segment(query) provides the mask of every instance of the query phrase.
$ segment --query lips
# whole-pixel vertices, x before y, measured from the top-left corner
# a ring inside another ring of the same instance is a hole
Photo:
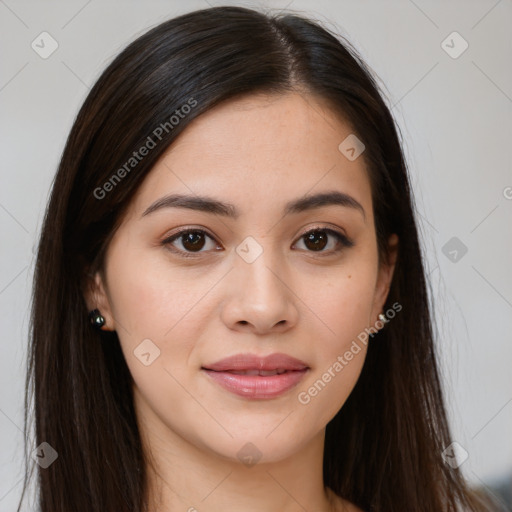
[[[250,370],[226,370],[226,372],[239,375],[254,375],[265,376],[278,375],[286,372],[291,370],[279,368],[274,370],[256,370],[258,369]]]
[[[203,366],[202,370],[225,389],[239,396],[252,399],[264,399],[273,398],[281,395],[297,385],[310,368],[304,362],[282,353],[275,353],[263,358],[252,354],[240,354]]]
[[[261,357],[251,354],[238,354],[221,360],[214,363],[202,366],[204,369],[216,371],[230,371],[234,372],[257,371],[273,371],[277,370],[292,371],[300,371],[308,368],[307,364],[297,359],[282,353],[275,353],[265,357]]]

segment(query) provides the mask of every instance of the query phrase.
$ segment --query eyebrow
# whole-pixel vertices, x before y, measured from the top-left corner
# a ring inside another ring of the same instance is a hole
[[[171,194],[158,199],[145,210],[141,217],[146,216],[156,211],[166,208],[186,208],[222,216],[234,219],[239,218],[239,213],[236,207],[230,203],[226,203],[210,197],[204,196],[176,194]],[[335,205],[359,210],[366,223],[366,217],[364,208],[356,199],[345,193],[337,191],[329,191],[312,195],[308,195],[292,201],[287,202],[283,210],[283,216],[300,213],[306,211],[327,206]]]

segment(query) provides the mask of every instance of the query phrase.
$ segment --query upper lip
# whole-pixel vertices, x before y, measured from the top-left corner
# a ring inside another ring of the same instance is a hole
[[[203,365],[203,369],[218,371],[228,371],[232,370],[236,371],[245,370],[260,370],[267,371],[283,369],[282,370],[298,371],[308,369],[308,365],[302,361],[283,353],[276,353],[263,357],[247,353],[249,354],[237,354],[218,361],[211,364]]]

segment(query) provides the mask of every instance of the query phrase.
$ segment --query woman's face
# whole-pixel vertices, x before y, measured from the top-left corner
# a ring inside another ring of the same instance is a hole
[[[384,304],[394,265],[379,267],[370,185],[363,157],[353,158],[351,150],[339,145],[352,133],[349,125],[334,114],[317,98],[292,93],[278,96],[253,96],[223,104],[194,120],[146,177],[107,251],[104,272],[96,275],[96,293],[89,298],[91,307],[98,307],[107,320],[106,329],[116,329],[126,361],[133,377],[135,402],[139,420],[160,440],[184,440],[198,449],[233,459],[272,462],[289,456],[317,437],[346,401],[360,374],[366,354],[364,331],[376,322]],[[300,361],[302,366],[279,357],[264,364],[258,359],[278,353]],[[241,357],[222,366],[214,363],[240,354],[256,356],[254,361]]]

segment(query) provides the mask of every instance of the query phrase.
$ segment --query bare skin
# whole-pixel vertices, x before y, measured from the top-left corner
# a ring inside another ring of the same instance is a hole
[[[395,266],[397,236],[390,237],[391,260],[379,265],[370,185],[363,156],[350,162],[337,147],[353,131],[319,99],[299,93],[275,96],[252,96],[220,105],[193,121],[153,168],[138,191],[108,249],[104,271],[97,273],[87,299],[89,308],[98,307],[107,321],[104,329],[117,331],[134,383],[135,406],[145,449],[152,462],[149,467],[151,512],[176,510],[217,512],[231,510],[278,512],[356,512],[360,510],[324,486],[322,473],[325,427],[344,404],[360,374],[366,353],[366,345],[340,371],[332,372],[333,364],[348,351],[359,334],[376,323],[384,305]],[[264,356],[279,351],[306,362],[310,368],[298,386],[272,399],[251,399],[233,394],[218,385],[201,369],[204,365],[241,352]],[[207,196],[232,205],[238,210],[238,218],[180,207],[163,207],[143,215],[152,204],[168,194]],[[362,208],[332,204],[282,215],[286,202],[332,190],[350,195]],[[312,230],[333,229],[349,238],[354,244],[346,247],[331,233],[324,231],[320,251],[303,234]],[[195,247],[183,235],[163,244],[182,227],[204,231]],[[330,369],[331,377],[321,391],[313,395],[307,391]],[[146,365],[134,353],[144,339],[152,361]],[[242,257],[239,248],[263,251],[251,263]],[[249,466],[238,453],[245,445],[258,462]],[[299,401],[299,393],[311,399]]]

